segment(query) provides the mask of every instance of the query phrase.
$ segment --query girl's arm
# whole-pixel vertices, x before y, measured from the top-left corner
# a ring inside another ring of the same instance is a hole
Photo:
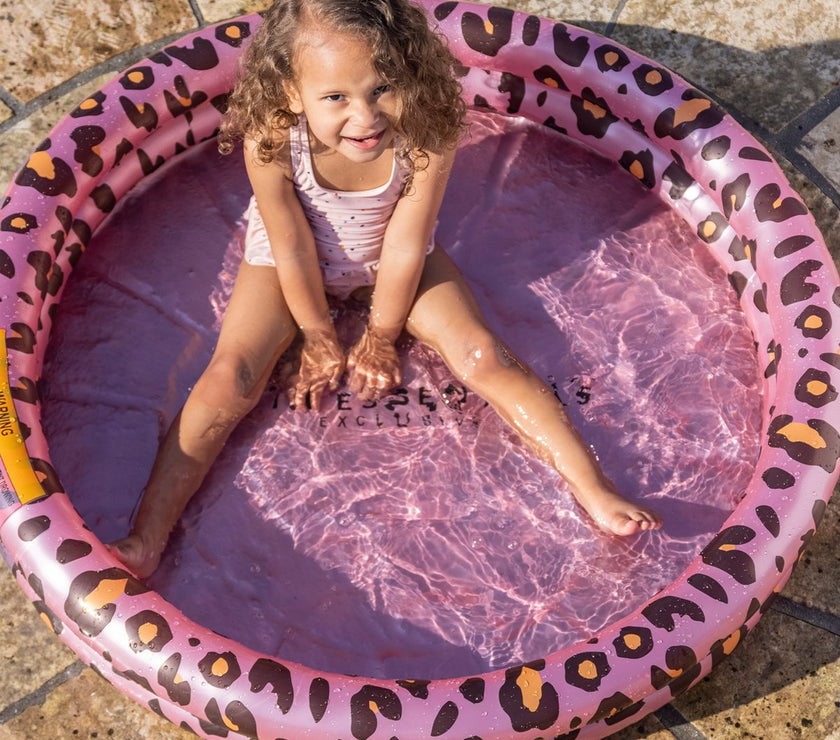
[[[344,354],[336,336],[325,293],[313,235],[294,190],[289,161],[264,163],[257,158],[255,142],[247,140],[245,144],[245,159],[246,169],[268,234],[282,293],[291,314],[303,334],[304,342],[299,372],[290,391],[290,402],[298,408],[317,407],[325,390],[335,390],[344,369]]]
[[[428,167],[416,173],[408,193],[402,196],[396,206],[386,230],[372,302],[369,323],[365,333],[350,353],[347,364],[351,371],[350,389],[364,398],[376,397],[398,384],[401,380],[400,363],[393,345],[402,331],[416,296],[428,249],[455,155],[455,148],[439,153],[430,153]]]

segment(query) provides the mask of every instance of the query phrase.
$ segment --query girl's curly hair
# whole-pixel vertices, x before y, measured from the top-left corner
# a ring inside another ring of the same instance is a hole
[[[297,40],[308,23],[318,23],[338,32],[356,34],[371,46],[374,67],[395,92],[398,102],[397,119],[394,123],[401,140],[401,150],[398,154],[412,162],[414,169],[422,169],[430,151],[438,151],[456,145],[464,126],[465,105],[461,97],[461,88],[454,75],[455,60],[442,38],[430,28],[424,12],[406,0],[276,0],[268,10],[244,56],[237,83],[230,96],[219,134],[219,151],[230,154],[235,140],[246,137],[256,140],[259,158],[266,163],[275,160],[283,146],[283,138],[276,133],[297,123],[297,116],[291,111],[285,85],[295,81],[294,66]]]

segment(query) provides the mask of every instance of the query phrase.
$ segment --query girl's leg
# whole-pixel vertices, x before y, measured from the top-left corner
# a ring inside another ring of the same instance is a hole
[[[577,501],[602,530],[620,535],[630,535],[640,530],[660,528],[662,519],[656,513],[621,496],[603,473],[593,455],[569,420],[562,406],[544,382],[508,349],[489,328],[470,290],[459,271],[445,252],[438,248],[428,256],[415,303],[407,323],[408,330],[421,341],[439,353],[455,376],[464,379],[470,388],[489,402],[505,421],[515,429],[539,456],[549,462],[568,483]]]
[[[159,449],[132,529],[128,536],[112,544],[114,554],[142,578],[156,570],[171,531],[189,500],[196,491],[236,425],[257,403],[280,356],[294,338],[296,329],[280,289],[275,268],[251,266],[243,261],[223,321],[217,345],[209,364],[192,389],[182,409],[171,425]]]

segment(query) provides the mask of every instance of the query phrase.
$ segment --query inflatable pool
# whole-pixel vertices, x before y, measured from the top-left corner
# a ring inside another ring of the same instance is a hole
[[[837,277],[811,217],[766,151],[706,98],[665,69],[607,40],[573,27],[502,9],[458,3],[428,5],[464,66],[463,85],[470,104],[525,117],[559,131],[618,163],[684,218],[725,270],[754,336],[763,379],[762,448],[743,500],[701,553],[671,585],[590,638],[528,663],[451,679],[375,679],[318,671],[246,648],[189,620],[115,562],[74,511],[52,466],[40,418],[38,383],[64,283],[100,224],[135,184],[175,155],[213,136],[238,54],[259,19],[252,15],[188,36],[135,67],[86,100],[58,126],[18,173],[0,212],[4,351],[9,368],[0,421],[3,486],[0,537],[19,583],[48,623],[82,658],[121,690],[173,721],[207,737],[504,737],[600,737],[636,720],[694,684],[735,648],[785,582],[817,525],[836,479],[838,342],[835,330]]]

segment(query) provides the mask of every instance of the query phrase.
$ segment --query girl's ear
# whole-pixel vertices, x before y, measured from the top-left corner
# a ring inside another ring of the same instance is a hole
[[[300,95],[295,84],[291,82],[284,82],[284,89],[289,102],[289,108],[292,113],[299,114],[303,113],[303,108]]]

